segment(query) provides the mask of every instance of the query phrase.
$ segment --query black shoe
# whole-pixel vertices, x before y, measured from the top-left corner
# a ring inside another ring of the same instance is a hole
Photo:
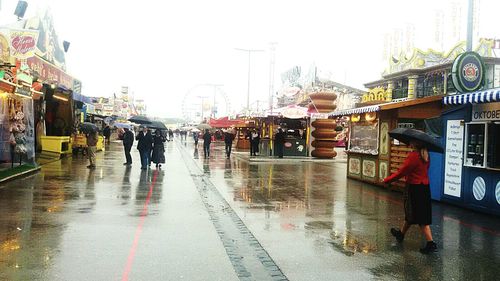
[[[390,228],[392,229],[390,230],[391,234],[395,237],[398,242],[403,242],[404,238],[404,234],[398,229],[394,228]]]
[[[131,163],[123,163],[123,165],[131,165]]]
[[[87,168],[92,169],[96,168],[95,167],[95,165],[88,165]]]
[[[420,249],[420,252],[423,254],[427,254],[437,252],[437,244],[433,241],[428,241],[425,247]]]
[[[147,168],[145,167],[141,167],[141,170],[147,170]]]

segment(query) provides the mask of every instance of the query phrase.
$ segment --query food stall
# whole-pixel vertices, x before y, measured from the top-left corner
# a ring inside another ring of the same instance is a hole
[[[236,143],[236,148],[239,149],[250,149],[250,142],[247,138],[248,132],[251,130],[256,128],[256,121],[253,119],[240,119],[239,122],[234,125],[234,126],[236,133],[235,139]]]
[[[439,116],[443,107],[441,102],[442,96],[433,96],[410,100],[401,100],[340,111],[336,111],[331,114],[332,117],[349,116],[348,159],[347,177],[375,184],[382,185],[381,180],[399,169],[411,149],[406,145],[389,138],[388,132],[394,128],[405,127],[426,130],[426,126],[424,120]],[[393,184],[393,188],[400,190],[404,185],[404,179]]]

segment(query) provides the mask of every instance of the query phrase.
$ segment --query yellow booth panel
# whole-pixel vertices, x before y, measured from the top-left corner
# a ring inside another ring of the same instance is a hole
[[[52,152],[62,154],[69,154],[73,151],[72,150],[71,140],[69,136],[41,136],[41,141],[42,151]]]

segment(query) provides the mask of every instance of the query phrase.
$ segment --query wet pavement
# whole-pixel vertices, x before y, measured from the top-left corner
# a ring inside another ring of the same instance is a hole
[[[498,280],[500,270],[500,219],[438,203],[433,204],[433,233],[440,252],[428,256],[418,253],[423,241],[417,228],[411,229],[403,244],[397,244],[389,233],[390,226],[399,226],[403,218],[401,194],[347,179],[345,162],[310,162],[252,163],[236,157],[225,159],[222,145],[214,145],[211,159],[203,159],[202,150],[196,151],[191,143],[175,141],[167,144],[167,164],[160,170],[141,172],[137,152],[133,155],[135,163],[130,169],[123,166],[123,152],[118,142],[105,152],[98,153],[97,170],[86,170],[87,161],[80,156],[46,164],[38,174],[0,186],[0,280],[397,280]]]

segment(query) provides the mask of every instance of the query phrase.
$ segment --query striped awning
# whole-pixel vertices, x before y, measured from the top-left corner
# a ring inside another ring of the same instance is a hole
[[[356,108],[349,109],[343,110],[335,111],[329,114],[331,116],[344,116],[353,114],[357,114],[369,112],[375,112],[380,110],[380,105],[371,105],[373,106],[368,106]]]
[[[457,105],[471,103],[469,104],[478,103],[484,103],[500,101],[500,88],[490,89],[486,90],[473,92],[464,94],[460,94],[452,95],[444,97],[443,102],[445,104],[453,104]]]

